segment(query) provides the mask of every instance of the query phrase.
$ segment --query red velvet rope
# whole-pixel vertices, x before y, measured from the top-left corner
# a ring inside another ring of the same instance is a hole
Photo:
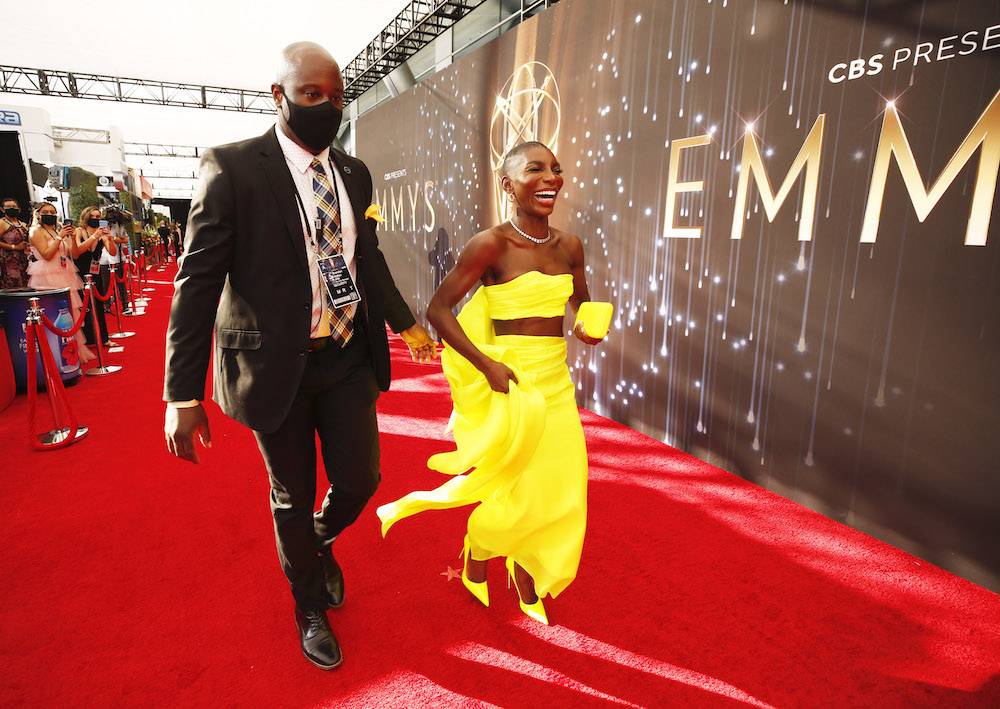
[[[109,281],[109,287],[106,294],[102,296],[99,291],[95,283],[94,294],[95,299],[101,302],[107,302],[111,298],[114,291],[113,287],[115,283],[114,273],[112,271],[111,278]]]
[[[89,291],[84,289],[84,296],[79,317],[69,329],[64,331],[58,328],[54,324],[42,310],[41,313],[41,319],[47,329],[59,336],[68,338],[75,336],[80,329],[88,312],[89,300]]]
[[[75,442],[78,429],[78,424],[68,405],[60,375],[57,369],[53,355],[39,323],[31,322],[26,324],[29,416],[29,443],[36,450],[53,450],[63,448]],[[40,351],[49,397],[52,405],[55,426],[62,429],[64,417],[69,430],[67,435],[61,442],[46,444],[39,441],[35,433],[37,406],[37,372],[36,355]]]

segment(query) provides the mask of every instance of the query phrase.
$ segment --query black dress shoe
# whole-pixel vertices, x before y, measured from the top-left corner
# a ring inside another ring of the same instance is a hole
[[[306,659],[313,664],[323,670],[332,670],[341,664],[343,658],[339,645],[331,630],[324,612],[318,611],[302,610],[297,606],[295,610],[295,618],[299,631],[302,652]]]
[[[327,603],[330,608],[338,608],[343,604],[344,598],[344,579],[342,571],[339,565],[333,556],[331,550],[326,550],[319,554],[323,571],[324,587]]]

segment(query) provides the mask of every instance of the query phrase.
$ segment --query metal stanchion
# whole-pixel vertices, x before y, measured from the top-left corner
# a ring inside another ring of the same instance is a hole
[[[144,293],[151,293],[156,289],[151,286],[147,286],[141,290]],[[146,299],[145,299],[148,304],[149,300],[147,297]],[[145,256],[146,251],[143,251],[143,255]],[[143,261],[144,263],[146,259],[144,257]],[[142,280],[146,280],[145,278]]]
[[[145,263],[145,249],[141,247],[138,251],[139,258],[136,261],[137,277],[138,282],[135,287],[141,291],[139,292],[152,291],[152,288],[143,288],[142,285],[144,281],[143,275],[141,271],[139,271],[139,262]],[[144,313],[144,309],[148,306],[149,300],[146,296],[141,295],[135,299],[136,306],[143,309],[143,315]]]
[[[148,287],[143,287],[142,290],[144,292],[152,292],[156,289],[150,286],[146,286]],[[155,254],[155,247],[153,251]],[[145,262],[145,259],[142,260]]]
[[[155,287],[147,286],[142,288],[143,292],[151,292],[155,291]],[[158,253],[155,247],[153,248],[151,255],[150,253],[151,258]]]
[[[114,270],[112,268],[110,284],[115,289],[113,294],[115,306],[115,312],[118,332],[109,336],[112,339],[123,339],[135,336],[136,333],[131,331],[123,331],[121,314],[122,308],[119,296],[118,281],[119,280]]]
[[[29,298],[29,307],[26,314],[26,326],[35,329],[37,343],[39,350],[36,355],[42,360],[43,371],[45,364],[45,358],[40,355],[40,348],[48,344],[41,341],[45,336],[45,330],[41,317],[41,310],[38,297]],[[67,427],[61,427],[38,434],[33,434],[42,445],[52,445],[61,443],[69,437],[72,429]],[[48,391],[48,396],[53,415],[53,420],[58,426],[59,418],[55,403],[56,392]],[[74,442],[83,438],[89,433],[89,428],[78,424],[74,438]],[[28,382],[29,387],[33,386],[37,388],[37,378],[35,382]],[[54,376],[60,376],[57,371]]]
[[[102,346],[96,311],[96,307],[100,307],[94,287],[93,278],[91,274],[85,274],[85,286],[90,296],[91,314],[95,336],[99,366],[85,371],[84,373],[89,376],[103,376],[121,371],[122,367],[118,365],[105,366],[103,360],[103,344]]]
[[[127,299],[127,309],[122,313],[127,317],[137,315],[137,307],[134,296],[134,288],[132,278],[132,258],[131,249],[123,245],[124,249],[124,254],[123,265],[125,273],[125,280]]]

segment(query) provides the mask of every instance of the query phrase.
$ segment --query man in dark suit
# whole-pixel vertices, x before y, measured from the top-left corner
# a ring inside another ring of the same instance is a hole
[[[165,388],[165,433],[169,450],[187,461],[198,462],[193,437],[210,446],[207,417],[201,405],[214,327],[215,345],[213,397],[225,413],[253,430],[270,477],[270,494],[279,558],[291,587],[303,653],[310,662],[326,670],[340,665],[342,654],[327,621],[326,609],[343,603],[343,575],[330,550],[335,537],[356,519],[380,482],[375,402],[379,392],[389,389],[390,374],[385,322],[401,335],[418,362],[435,356],[434,344],[400,296],[378,245],[374,221],[364,217],[372,195],[371,177],[364,163],[330,147],[342,119],[344,85],[338,65],[321,46],[302,42],[286,47],[277,81],[271,87],[277,110],[277,126],[260,137],[207,150],[202,160],[200,185],[189,215],[184,256],[177,274],[167,337]],[[330,486],[320,511],[314,513],[317,431]],[[329,289],[323,271],[336,274],[335,288]]]

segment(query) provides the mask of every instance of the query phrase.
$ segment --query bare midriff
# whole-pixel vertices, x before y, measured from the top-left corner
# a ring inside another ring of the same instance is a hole
[[[495,335],[521,335],[563,337],[563,317],[552,317],[548,318],[538,317],[531,317],[509,320],[493,320]]]

